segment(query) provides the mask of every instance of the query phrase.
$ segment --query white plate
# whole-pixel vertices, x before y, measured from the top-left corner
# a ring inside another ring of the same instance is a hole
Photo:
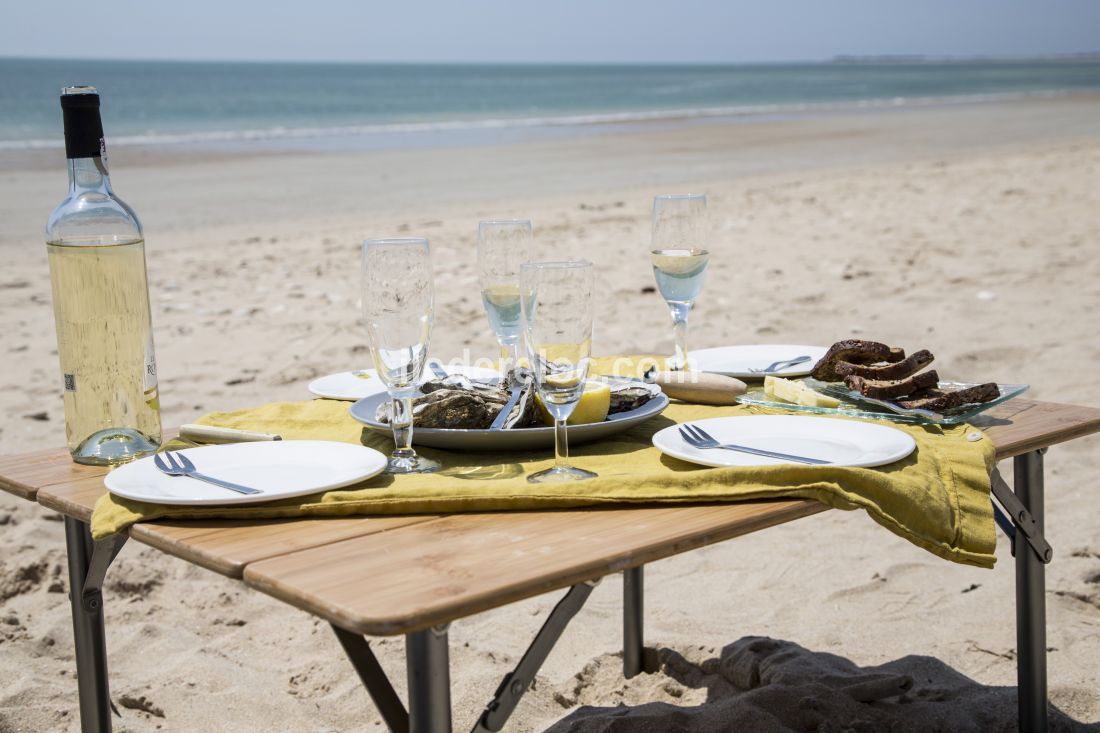
[[[554,427],[536,427],[504,430],[420,428],[413,425],[413,444],[418,445],[460,451],[498,451],[554,449]],[[647,385],[656,394],[652,399],[634,410],[612,414],[603,422],[568,426],[567,437],[569,445],[577,445],[602,439],[624,431],[660,414],[669,404],[669,398],[654,385]],[[379,422],[376,417],[379,406],[388,399],[385,395],[377,395],[354,403],[349,410],[351,416],[378,434],[392,437],[392,429],[389,424]]]
[[[385,392],[386,388],[373,368],[358,371],[333,374],[318,378],[308,385],[309,392],[318,397],[339,400],[356,401],[372,395]],[[495,379],[501,377],[497,370],[479,367],[465,366],[443,365],[449,374],[459,374],[475,379]],[[434,378],[430,370],[425,368],[424,379]]]
[[[910,455],[917,445],[909,434],[892,427],[843,419],[802,416],[780,415],[714,418],[692,422],[721,442],[829,461],[833,466],[854,467],[873,467],[892,463]],[[653,444],[665,454],[685,461],[713,467],[777,465],[781,464],[804,465],[779,459],[722,449],[701,449],[692,447],[685,442],[677,425],[663,429],[654,435]]]
[[[359,482],[383,472],[387,463],[387,457],[372,448],[339,442],[302,440],[253,442],[198,447],[179,451],[194,463],[197,471],[223,480],[262,490],[262,494],[244,495],[190,477],[166,475],[155,467],[152,456],[121,466],[107,474],[103,482],[110,492],[121,497],[150,503],[180,505],[214,505],[259,503],[310,494]]]
[[[762,369],[780,360],[791,359],[808,354],[812,359],[803,363],[776,371],[776,375],[785,377],[809,374],[813,367],[827,352],[827,347],[801,345],[737,345],[690,351],[689,357],[695,368],[702,371],[723,374],[734,377],[762,379],[764,375],[751,372],[750,369]]]

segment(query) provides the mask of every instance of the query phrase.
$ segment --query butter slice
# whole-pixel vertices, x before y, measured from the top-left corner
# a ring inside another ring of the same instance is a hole
[[[772,376],[766,376],[764,382],[764,390],[765,396],[800,405],[829,408],[838,407],[840,403],[835,399],[819,393],[811,389],[803,383]]]

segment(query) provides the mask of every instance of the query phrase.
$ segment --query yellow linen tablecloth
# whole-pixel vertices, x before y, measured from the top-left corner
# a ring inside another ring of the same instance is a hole
[[[611,438],[570,448],[574,465],[599,473],[597,479],[563,484],[528,484],[525,476],[553,464],[552,448],[532,452],[464,453],[422,448],[416,450],[443,463],[443,471],[428,475],[379,476],[355,485],[318,494],[257,505],[218,507],[181,507],[136,502],[105,494],[93,508],[92,534],[97,540],[138,522],[163,518],[267,518],[534,510],[617,504],[717,502],[792,497],[815,499],[840,510],[864,509],[877,523],[936,555],[951,561],[992,568],[996,538],[989,493],[995,450],[989,439],[967,440],[971,426],[919,426],[890,423],[915,437],[917,449],[910,457],[888,466],[870,469],[788,465],[744,468],[705,468],[664,456],[650,443],[653,433],[672,424],[723,416],[783,413],[746,406],[718,407],[673,403],[658,417]],[[275,403],[232,412],[211,413],[198,421],[204,424],[280,434],[286,439],[330,440],[364,444],[388,454],[393,446],[391,438],[372,433],[348,415],[349,402],[322,400]]]

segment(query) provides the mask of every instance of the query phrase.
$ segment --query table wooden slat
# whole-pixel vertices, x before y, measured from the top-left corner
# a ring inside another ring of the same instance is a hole
[[[806,499],[725,504],[453,515],[379,534],[369,535],[252,563],[245,568],[245,582],[281,600],[318,615],[350,631],[372,635],[394,635],[422,629],[516,601],[826,510],[826,505]]]
[[[997,448],[997,459],[1004,459],[1074,439],[1100,431],[1100,408],[1019,399],[1015,399],[996,407],[975,419],[972,424],[982,429]]]
[[[299,518],[280,520],[165,520],[134,525],[129,532],[133,539],[221,574],[240,579],[247,563],[358,536],[385,531],[403,526],[435,519],[434,515],[334,518]],[[89,521],[96,500],[105,493],[101,476],[64,484],[45,486],[38,491],[38,500],[41,505],[85,522]]]
[[[78,479],[65,483],[47,485],[39,487],[37,494],[37,502],[43,506],[84,522],[89,522],[95,501],[106,492],[102,475]]]
[[[282,520],[176,520],[136,524],[131,529],[131,537],[139,542],[158,548],[166,553],[230,577],[241,578],[246,565],[253,562],[362,535],[384,532],[408,525],[437,519],[434,515],[337,518],[301,518]]]
[[[103,477],[109,471],[109,467],[79,464],[74,462],[68,450],[63,448],[52,448],[43,450],[25,453],[0,456],[0,491],[4,491],[35,502],[38,490],[44,486],[66,483],[97,476]],[[172,439],[179,433],[177,428],[164,429],[163,437],[165,441]]]
[[[0,489],[24,499],[35,501],[38,490],[44,486],[72,481],[95,476],[101,477],[107,473],[107,467],[81,465],[73,462],[67,449],[48,449],[24,454],[0,456]]]

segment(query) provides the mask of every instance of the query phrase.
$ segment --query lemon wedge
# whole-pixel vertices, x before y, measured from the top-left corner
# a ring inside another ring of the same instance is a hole
[[[573,412],[567,420],[567,425],[576,425],[602,422],[606,419],[610,408],[610,390],[609,385],[601,381],[590,380],[585,383],[584,390]],[[536,393],[535,397],[537,408],[544,422],[550,426],[554,425],[554,420],[543,404],[541,396]]]

